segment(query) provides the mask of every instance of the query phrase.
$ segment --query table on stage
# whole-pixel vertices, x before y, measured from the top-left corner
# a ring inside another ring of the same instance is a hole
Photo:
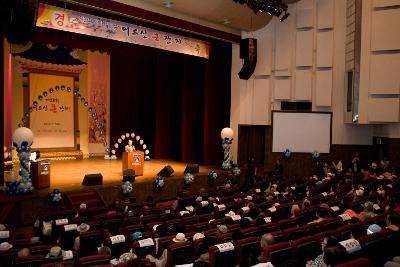
[[[143,175],[144,161],[144,155],[143,151],[134,151],[132,152],[123,152],[122,159],[122,171],[126,170],[127,169],[131,169],[135,171],[135,175]]]

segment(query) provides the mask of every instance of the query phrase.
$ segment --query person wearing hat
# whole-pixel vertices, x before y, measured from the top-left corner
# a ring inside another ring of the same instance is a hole
[[[0,244],[0,251],[3,250],[8,250],[12,248],[13,246],[13,245],[7,242],[3,242],[1,243]]]
[[[382,232],[382,228],[379,225],[375,224],[373,224],[369,226],[367,230],[367,235],[368,235],[380,232],[381,230]]]
[[[139,240],[143,237],[142,232],[138,231],[135,231],[137,232],[132,233],[131,237],[132,241],[136,241]]]
[[[364,209],[359,215],[359,219],[362,221],[363,221],[370,218],[377,216],[377,215],[374,211],[373,203],[371,201],[367,201],[362,205]]]
[[[145,257],[150,260],[152,262],[158,267],[164,267],[166,263],[167,259],[167,248],[165,248],[161,255],[159,259],[158,259],[151,255],[150,254]],[[181,233],[179,233],[171,240],[176,243],[183,242],[187,241],[185,234]]]
[[[77,228],[77,230],[80,234],[81,233],[87,232],[90,228],[90,225],[84,223],[80,224]],[[73,249],[76,251],[78,251],[80,246],[80,236],[77,236],[75,239]]]
[[[57,246],[53,246],[50,250],[48,254],[47,254],[45,258],[48,260],[54,261],[58,261],[58,260],[62,259],[62,251],[61,247]]]

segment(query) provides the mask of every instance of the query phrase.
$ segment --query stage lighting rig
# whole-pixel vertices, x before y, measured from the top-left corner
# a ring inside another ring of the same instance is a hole
[[[281,22],[288,18],[289,15],[291,14],[287,12],[288,7],[286,4],[282,3],[282,0],[234,0],[232,1],[237,2],[240,4],[246,4],[253,12],[257,14],[259,12],[267,12],[269,15],[278,17],[279,19]],[[280,17],[283,12],[284,14],[280,19],[279,16]]]

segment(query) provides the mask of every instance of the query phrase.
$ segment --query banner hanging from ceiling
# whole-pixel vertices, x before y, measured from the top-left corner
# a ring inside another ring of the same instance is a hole
[[[207,42],[197,40],[144,27],[136,25],[118,21],[100,17],[84,13],[44,4],[39,4],[38,17],[36,26],[76,33],[119,41],[152,47],[199,57],[208,58],[210,46]]]

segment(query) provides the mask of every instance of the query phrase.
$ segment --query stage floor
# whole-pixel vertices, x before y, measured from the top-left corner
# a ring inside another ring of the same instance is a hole
[[[101,173],[103,177],[103,185],[111,185],[120,184],[122,180],[122,160],[105,160],[101,158],[89,158],[91,159],[73,160],[55,160],[51,161],[50,189],[56,187],[63,191],[70,191],[82,188],[82,181],[85,175],[86,174]],[[150,161],[145,161],[144,166],[143,176],[136,176],[135,183],[148,183],[152,182],[157,174],[164,166],[169,165],[174,169],[173,177],[182,177],[187,164],[171,160],[152,160]],[[205,166],[199,166],[199,174],[207,174],[211,169]]]

